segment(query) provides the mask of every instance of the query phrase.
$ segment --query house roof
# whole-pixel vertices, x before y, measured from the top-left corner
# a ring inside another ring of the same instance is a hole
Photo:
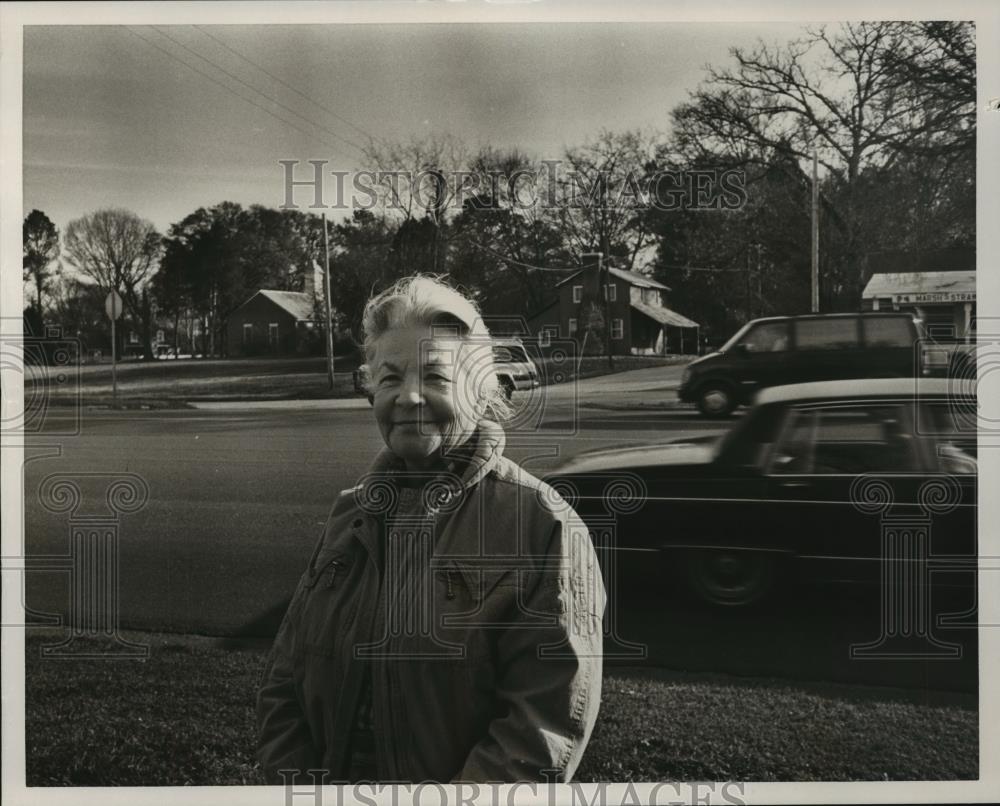
[[[310,295],[303,292],[284,291],[261,289],[242,305],[241,308],[259,295],[264,297],[284,310],[297,320],[311,320],[313,316],[313,301]]]
[[[976,271],[929,271],[925,272],[881,273],[872,275],[862,294],[863,299],[907,296],[916,297],[923,295],[934,295],[933,299],[907,299],[898,301],[948,301],[953,296],[964,298],[971,294],[974,300],[976,291]]]
[[[630,285],[645,288],[653,288],[668,291],[672,289],[650,278],[635,272],[609,267],[610,273],[619,279],[623,280]],[[555,285],[558,287],[576,278],[583,271],[582,269],[565,278]]]
[[[697,323],[667,308],[649,305],[643,302],[637,301],[630,301],[631,307],[659,323],[676,327],[689,328],[696,328],[700,326]]]
[[[526,317],[529,321],[550,310],[560,302],[558,298],[535,310]]]

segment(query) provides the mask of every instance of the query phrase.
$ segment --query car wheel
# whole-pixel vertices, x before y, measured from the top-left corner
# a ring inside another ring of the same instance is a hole
[[[774,558],[766,553],[752,551],[716,549],[691,552],[687,559],[686,569],[689,583],[695,593],[703,600],[713,605],[732,607],[748,606],[763,599],[772,588],[775,570]]]
[[[500,378],[500,386],[503,394],[506,400],[511,400],[514,389],[513,381],[508,378]]]
[[[707,417],[724,417],[730,414],[736,407],[737,403],[732,387],[725,383],[709,381],[702,386],[698,394],[697,405],[700,412]]]

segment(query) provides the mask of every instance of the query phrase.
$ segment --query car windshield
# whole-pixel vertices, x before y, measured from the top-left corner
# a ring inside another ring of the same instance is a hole
[[[774,441],[780,422],[781,406],[763,406],[753,408],[727,432],[717,439],[712,446],[713,454],[712,461],[732,467],[759,467],[765,452]]]

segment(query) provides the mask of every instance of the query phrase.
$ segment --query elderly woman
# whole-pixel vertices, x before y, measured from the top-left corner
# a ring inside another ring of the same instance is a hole
[[[606,595],[586,526],[558,494],[504,456],[505,434],[497,422],[506,403],[498,389],[488,332],[474,304],[451,287],[427,276],[407,278],[369,301],[362,320],[375,419],[386,446],[357,486],[340,493],[291,601],[268,659],[258,696],[259,757],[268,781],[282,784],[309,770],[319,770],[316,781],[569,781],[579,763],[598,712],[601,683],[602,619]]]

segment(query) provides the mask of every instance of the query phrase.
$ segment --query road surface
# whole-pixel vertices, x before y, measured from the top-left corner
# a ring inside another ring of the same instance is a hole
[[[133,473],[148,487],[148,502],[119,520],[119,626],[132,628],[223,635],[272,636],[336,493],[354,484],[382,443],[366,403],[268,407],[232,405],[195,410],[82,412],[79,435],[58,435],[76,413],[55,408],[48,413],[45,432],[30,439],[25,450],[24,494],[27,555],[34,561],[49,561],[49,569],[26,572],[31,621],[67,616],[70,598],[69,573],[57,567],[70,550],[70,532],[88,516],[106,514],[105,491],[111,479]],[[631,666],[638,662],[630,644],[644,645],[646,662],[681,668],[971,690],[975,684],[975,631],[952,631],[964,641],[960,662],[849,662],[848,644],[878,637],[877,598],[827,591],[796,593],[796,607],[748,613],[722,613],[701,608],[669,589],[665,576],[659,590],[619,590],[615,616],[621,640],[609,647]],[[509,431],[507,453],[536,475],[583,450],[717,432],[731,424],[705,421],[689,408],[608,410],[623,403],[653,406],[673,393],[644,370],[574,389],[567,387],[547,396],[543,413],[528,411]],[[42,503],[41,490],[65,477],[83,492],[75,514],[53,512]]]

